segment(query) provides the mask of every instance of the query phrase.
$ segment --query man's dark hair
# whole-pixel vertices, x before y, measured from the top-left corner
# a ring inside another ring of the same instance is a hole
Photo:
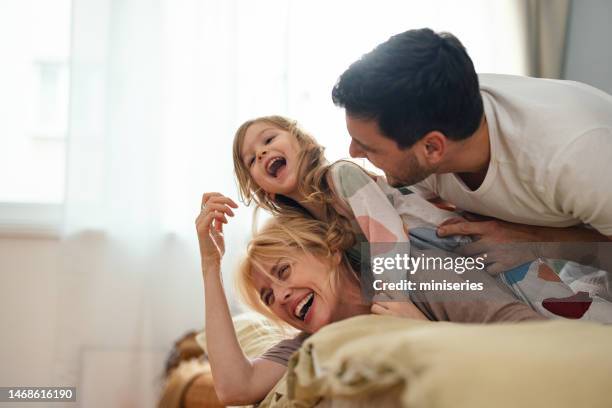
[[[332,99],[335,105],[346,109],[347,114],[360,119],[375,120],[383,134],[397,143],[400,148],[408,148],[431,131],[439,131],[452,140],[460,140],[469,137],[478,129],[483,113],[483,105],[477,76],[472,61],[460,41],[450,33],[436,33],[429,28],[411,30],[395,35],[355,62],[341,75],[332,92]]]

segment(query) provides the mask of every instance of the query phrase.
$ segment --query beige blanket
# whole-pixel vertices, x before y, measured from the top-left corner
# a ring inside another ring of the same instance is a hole
[[[558,408],[583,406],[612,408],[612,327],[583,322],[556,321],[514,324],[476,325],[414,321],[405,319],[369,315],[352,318],[326,327],[308,339],[290,362],[286,382],[282,381],[260,405],[265,407],[356,406],[455,407],[459,408],[536,406]]]

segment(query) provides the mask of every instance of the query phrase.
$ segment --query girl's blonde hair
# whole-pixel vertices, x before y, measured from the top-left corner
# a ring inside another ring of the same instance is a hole
[[[252,202],[276,215],[298,211],[306,212],[298,203],[292,203],[290,199],[277,197],[273,198],[260,188],[254,181],[251,176],[248,168],[242,160],[242,148],[247,130],[252,125],[263,122],[282,130],[287,131],[296,138],[301,149],[298,158],[298,190],[304,198],[304,202],[314,203],[324,208],[325,221],[332,225],[343,228],[347,234],[352,234],[351,222],[335,210],[332,204],[334,200],[333,194],[327,182],[327,174],[330,167],[324,155],[324,148],[308,133],[299,127],[297,122],[288,118],[274,115],[276,116],[264,116],[244,122],[236,131],[233,144],[233,153],[234,169],[238,184],[241,199],[247,206]]]
[[[253,273],[257,270],[269,276],[274,280],[278,279],[269,274],[262,265],[274,264],[281,259],[291,260],[295,258],[296,252],[310,255],[320,260],[329,260],[330,270],[329,281],[333,290],[338,287],[338,283],[341,278],[352,279],[359,282],[343,252],[353,246],[353,238],[347,234],[337,225],[328,225],[320,221],[295,212],[288,212],[271,219],[260,231],[256,232],[247,247],[247,253],[238,270],[236,278],[236,284],[238,292],[247,306],[281,325],[284,323],[263,303],[253,281]],[[341,253],[341,263],[337,266],[333,265],[331,259],[336,252]]]

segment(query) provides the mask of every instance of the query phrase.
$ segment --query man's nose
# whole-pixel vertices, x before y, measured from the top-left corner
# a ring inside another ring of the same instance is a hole
[[[353,141],[351,141],[349,148],[349,153],[351,157],[356,158],[365,158],[365,152]]]

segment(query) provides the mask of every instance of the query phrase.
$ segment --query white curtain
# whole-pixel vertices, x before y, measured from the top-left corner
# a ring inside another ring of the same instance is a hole
[[[153,406],[165,355],[174,339],[188,329],[203,326],[202,285],[193,222],[199,210],[201,193],[216,190],[237,199],[231,160],[231,143],[234,130],[243,120],[262,114],[287,114],[301,121],[328,149],[330,160],[346,156],[348,140],[341,111],[333,107],[329,96],[333,83],[348,64],[394,33],[425,26],[453,32],[465,43],[479,71],[524,73],[526,65],[517,23],[520,16],[512,1],[368,1],[136,0],[73,0],[70,126],[62,267],[59,278],[57,356],[58,385],[78,385],[80,407]],[[227,250],[223,268],[233,310],[237,310],[230,277],[248,239],[251,223],[251,211],[242,207],[226,229]]]

